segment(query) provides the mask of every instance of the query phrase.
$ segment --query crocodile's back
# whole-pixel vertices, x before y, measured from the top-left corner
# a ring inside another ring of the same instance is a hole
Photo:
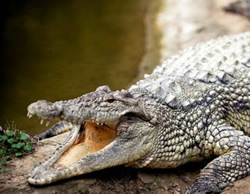
[[[129,89],[132,94],[137,95],[141,95],[137,90],[143,90],[158,99],[173,107],[188,106],[196,99],[203,95],[205,91],[211,87],[215,87],[219,85],[227,85],[233,82],[245,79],[248,79],[247,83],[249,84],[250,70],[250,32],[232,36],[226,36],[200,44],[182,51],[177,55],[172,57],[156,68],[151,75],[145,75],[145,79],[139,81]]]

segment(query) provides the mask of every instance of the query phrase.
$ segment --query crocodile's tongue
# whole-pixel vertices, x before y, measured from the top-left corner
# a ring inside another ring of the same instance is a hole
[[[90,154],[98,151],[102,149],[110,143],[116,138],[116,126],[114,125],[103,125],[97,124],[93,122],[85,122],[84,126],[82,126],[83,128],[76,139],[73,145],[65,152],[62,155],[57,161],[54,165],[55,168],[60,168],[72,165],[73,164],[88,154]]]

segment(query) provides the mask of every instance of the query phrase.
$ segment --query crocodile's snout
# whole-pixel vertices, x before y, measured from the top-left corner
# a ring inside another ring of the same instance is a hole
[[[54,118],[58,116],[62,113],[63,109],[62,105],[58,105],[54,103],[44,100],[40,100],[38,101],[33,103],[29,105],[27,109],[28,111],[27,115],[30,119],[33,115],[36,115],[42,119],[49,119]]]

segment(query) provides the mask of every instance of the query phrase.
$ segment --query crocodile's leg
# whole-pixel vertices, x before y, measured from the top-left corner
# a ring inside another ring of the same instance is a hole
[[[250,138],[241,131],[239,131],[230,126],[223,125],[214,129],[211,135],[214,140],[213,150],[215,155],[222,155],[212,161],[203,169],[193,185],[188,189],[186,193],[190,194],[207,193],[216,193],[221,192],[224,188],[228,186],[232,186],[232,182],[243,177],[247,176],[250,172]]]
[[[39,134],[34,137],[35,138],[39,140],[40,140],[51,137],[61,134],[68,131],[72,129],[73,127],[72,123],[65,121],[60,121],[44,132]]]

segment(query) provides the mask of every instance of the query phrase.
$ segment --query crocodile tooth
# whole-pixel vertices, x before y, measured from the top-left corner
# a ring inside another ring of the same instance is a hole
[[[50,123],[50,121],[47,121],[46,123],[46,127],[48,127]]]
[[[45,120],[41,119],[40,124],[43,125],[44,121]]]
[[[33,115],[32,114],[28,112],[27,115],[28,118],[30,119]]]

